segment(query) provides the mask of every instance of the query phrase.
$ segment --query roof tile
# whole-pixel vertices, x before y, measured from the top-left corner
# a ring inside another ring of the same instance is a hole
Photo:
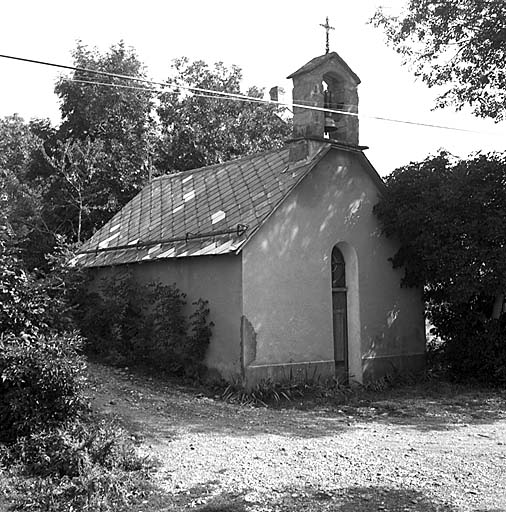
[[[260,226],[271,212],[299,181],[330,148],[330,144],[322,142],[319,150],[311,157],[295,163],[289,163],[289,149],[276,150],[200,169],[158,177],[149,184],[104,226],[83,245],[76,259],[78,263],[91,267],[130,263],[158,259],[211,254],[222,254],[237,251]],[[243,234],[238,225],[248,225]]]

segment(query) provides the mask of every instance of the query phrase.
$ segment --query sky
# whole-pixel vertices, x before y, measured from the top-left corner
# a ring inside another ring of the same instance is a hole
[[[76,2],[65,0],[19,0],[12,2],[3,0],[0,21],[0,53],[72,66],[71,52],[78,40],[103,52],[120,40],[133,47],[153,80],[163,81],[171,74],[170,64],[173,59],[184,56],[212,63],[220,61],[243,68],[244,88],[254,85],[268,89],[275,85],[284,87],[290,100],[292,86],[286,77],[314,57],[325,53],[325,31],[321,26],[327,16],[334,29],[330,34],[330,50],[338,53],[361,79],[359,88],[360,144],[367,146],[366,154],[379,173],[385,176],[401,165],[420,160],[444,148],[460,158],[475,152],[506,151],[506,124],[476,118],[468,112],[456,112],[450,109],[433,110],[436,93],[414,77],[410,69],[402,65],[401,57],[386,44],[383,32],[367,23],[379,5],[394,15],[404,5],[404,0],[318,0],[313,2],[260,0],[249,2],[238,0],[189,1],[155,0],[91,0]],[[0,117],[17,113],[26,119],[49,117],[56,125],[60,121],[57,96],[53,92],[55,81],[64,71],[38,65],[0,59]],[[462,128],[479,132],[475,133],[424,127],[370,119],[372,116]]]

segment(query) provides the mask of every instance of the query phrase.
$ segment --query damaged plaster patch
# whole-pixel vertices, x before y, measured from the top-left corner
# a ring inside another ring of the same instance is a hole
[[[243,361],[243,367],[245,368],[254,362],[256,358],[257,338],[256,340],[257,335],[251,323],[244,314],[241,318],[241,342]]]

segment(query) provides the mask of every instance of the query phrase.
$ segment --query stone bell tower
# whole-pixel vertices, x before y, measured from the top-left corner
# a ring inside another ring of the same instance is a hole
[[[349,145],[358,146],[359,142],[358,100],[357,88],[361,80],[335,51],[315,58],[287,77],[293,80],[293,103],[321,108],[322,110],[314,110],[298,107],[294,107],[293,123],[294,127],[294,138],[327,138],[331,140]],[[323,109],[338,110],[350,114],[325,112]]]

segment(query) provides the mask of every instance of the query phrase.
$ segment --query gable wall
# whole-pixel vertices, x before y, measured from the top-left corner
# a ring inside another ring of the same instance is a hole
[[[347,262],[347,271],[351,272],[354,264],[358,269],[355,282],[348,275],[348,332],[350,348],[350,374],[360,382],[363,376],[376,377],[394,365],[403,367],[408,357],[415,357],[418,365],[423,364],[425,346],[423,312],[420,291],[400,288],[401,272],[393,270],[388,258],[394,254],[395,244],[381,236],[372,209],[377,200],[377,188],[362,167],[361,161],[351,153],[333,149],[304,179],[243,249],[243,314],[255,336],[243,338],[246,353],[251,354],[245,364],[250,375],[266,376],[293,371],[310,372],[316,360],[322,373],[333,372],[332,302],[330,280],[330,259],[333,246],[341,241]]]

